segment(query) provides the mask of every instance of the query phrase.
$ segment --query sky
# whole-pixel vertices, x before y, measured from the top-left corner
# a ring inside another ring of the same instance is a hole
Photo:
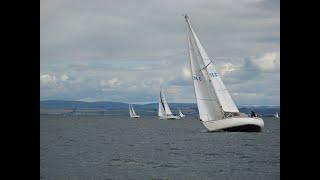
[[[134,103],[142,103],[157,102],[160,86],[164,89],[168,102],[196,103],[193,84],[191,77],[187,49],[187,27],[182,14],[188,14],[192,25],[201,42],[210,58],[215,61],[216,68],[230,93],[237,105],[280,105],[280,5],[279,0],[156,0],[57,0],[53,1],[41,0],[40,5],[40,100],[49,100],[112,101]]]

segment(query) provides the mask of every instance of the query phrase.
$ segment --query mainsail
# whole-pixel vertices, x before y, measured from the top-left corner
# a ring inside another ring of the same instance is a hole
[[[130,117],[133,117],[134,115],[132,111],[131,105],[129,103],[129,111]]]
[[[165,112],[164,107],[160,100],[159,99],[158,110],[158,116],[161,116],[159,117],[165,116]]]
[[[165,97],[164,96],[162,92],[162,90],[160,90],[159,101],[158,117],[159,116],[165,116],[172,115],[172,113],[169,107]]]
[[[213,62],[209,58],[206,52],[192,28],[190,24],[189,20],[187,16],[185,16],[186,21],[188,26],[188,49],[191,69],[192,71],[192,76],[194,81],[194,85],[200,119],[204,121],[223,119],[226,113],[238,113],[239,111],[222,81],[214,67]]]
[[[136,116],[137,115],[133,108],[132,103],[131,106],[131,110],[133,115]]]
[[[139,118],[140,116],[136,114],[135,110],[133,109],[133,105],[131,104],[129,104],[129,109],[130,117],[133,118]]]

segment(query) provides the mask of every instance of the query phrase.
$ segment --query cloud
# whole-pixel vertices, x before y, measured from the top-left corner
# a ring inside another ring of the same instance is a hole
[[[69,76],[65,74],[61,75],[61,80],[63,81],[67,81],[69,78]]]
[[[58,80],[57,79],[54,75],[47,74],[44,74],[40,75],[40,82],[44,84],[47,84],[54,83]]]
[[[280,46],[279,42],[280,32],[280,18],[279,1],[275,0],[201,0],[197,1],[187,0],[140,1],[136,2],[125,0],[121,1],[111,0],[106,1],[94,0],[90,1],[80,0],[75,3],[65,0],[59,0],[55,1],[43,0],[40,5],[40,50],[41,64],[40,85],[41,99],[61,99],[136,102],[156,101],[160,86],[169,90],[168,95],[171,100],[179,102],[195,102],[194,93],[188,62],[186,36],[186,25],[181,14],[187,13],[190,17],[192,25],[209,56],[216,62],[217,68],[230,92],[241,94],[233,98],[240,103],[248,103],[252,102],[265,104],[277,102],[279,98],[279,86],[273,84],[279,83]],[[258,96],[246,95],[245,93],[256,93]]]
[[[121,84],[121,83],[118,78],[112,78],[112,79],[105,81],[107,80],[102,80],[100,81],[100,85],[103,91],[107,91],[113,88],[119,87]]]
[[[254,59],[253,60],[254,65],[260,69],[261,71],[272,72],[276,71],[280,69],[280,57],[278,53],[274,52],[271,52],[263,54],[263,56],[258,58]]]
[[[184,80],[188,80],[191,79],[191,73],[190,68],[189,68],[185,66],[182,68],[182,75],[184,79]]]
[[[239,67],[234,64],[230,62],[225,62],[227,63],[224,63],[218,67],[218,71],[219,73],[222,77],[226,74],[230,73],[234,71],[239,70],[240,67]]]

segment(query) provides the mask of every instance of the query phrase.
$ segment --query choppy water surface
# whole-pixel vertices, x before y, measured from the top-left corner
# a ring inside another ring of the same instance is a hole
[[[143,117],[136,120],[125,117],[84,116],[41,115],[40,124],[40,179],[280,179],[280,119],[264,118],[265,127],[262,133],[221,132],[217,133],[208,133],[203,125],[194,117],[188,117],[181,120],[160,120],[156,117]]]

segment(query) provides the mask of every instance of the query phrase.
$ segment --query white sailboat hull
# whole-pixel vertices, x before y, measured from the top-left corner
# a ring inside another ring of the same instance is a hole
[[[218,131],[222,130],[231,131],[245,131],[252,132],[252,131],[256,132],[260,132],[263,127],[264,127],[264,123],[262,119],[257,117],[254,118],[250,117],[230,117],[232,118],[227,118],[219,120],[205,121],[202,122],[205,127],[210,131]]]
[[[132,118],[140,118],[140,116],[138,115],[133,115]]]
[[[172,120],[181,119],[179,118],[181,117],[172,115],[170,116],[160,116],[160,119]]]

